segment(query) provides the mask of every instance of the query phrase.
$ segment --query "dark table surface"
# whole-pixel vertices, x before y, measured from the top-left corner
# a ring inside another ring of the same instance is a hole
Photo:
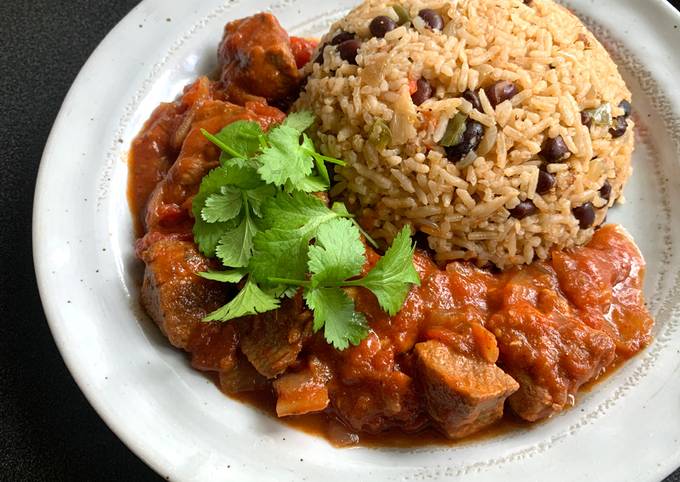
[[[48,329],[37,291],[31,255],[31,217],[34,183],[45,142],[65,94],[86,59],[109,30],[137,4],[138,0],[0,0],[0,78],[3,112],[0,116],[0,271],[0,470],[0,480],[24,481],[98,480],[150,481],[160,479],[118,440],[88,404],[65,367]],[[680,470],[666,481],[680,482]],[[680,7],[680,0],[674,0],[676,7]]]

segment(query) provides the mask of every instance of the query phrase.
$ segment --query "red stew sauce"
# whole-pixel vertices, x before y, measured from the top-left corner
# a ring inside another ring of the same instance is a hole
[[[401,311],[391,318],[380,309],[374,296],[364,289],[349,290],[358,310],[366,314],[372,331],[359,345],[338,352],[311,330],[312,317],[299,296],[284,303],[279,310],[227,323],[204,323],[201,319],[232,297],[228,286],[197,277],[196,272],[220,268],[203,256],[193,243],[191,202],[203,177],[220,162],[218,150],[199,132],[202,128],[214,133],[235,120],[253,120],[266,129],[286,117],[280,107],[296,97],[303,82],[298,68],[310,61],[316,42],[288,36],[272,15],[262,14],[228,24],[219,51],[221,74],[218,80],[199,78],[174,102],[158,106],[132,145],[129,160],[129,200],[138,233],[137,253],[146,266],[141,298],[144,307],[173,345],[188,352],[194,368],[212,373],[223,391],[309,432],[322,433],[336,444],[410,445],[460,439],[475,434],[491,434],[547,418],[573,405],[579,389],[643,349],[650,341],[653,321],[645,307],[642,291],[645,262],[632,240],[621,228],[610,224],[599,229],[587,246],[552,253],[551,259],[495,273],[461,261],[438,267],[425,250],[416,252],[415,263],[423,283],[412,289]],[[367,270],[379,259],[379,254],[367,247]]]

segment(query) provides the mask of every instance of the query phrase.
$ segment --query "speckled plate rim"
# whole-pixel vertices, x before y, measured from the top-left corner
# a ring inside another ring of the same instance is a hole
[[[223,21],[271,8],[293,32],[316,33],[354,2],[340,0],[331,7],[310,0],[269,2],[236,0],[193,2],[145,0],[111,31],[83,68],[65,100],[45,149],[35,193],[33,244],[39,288],[50,327],[66,363],[87,398],[111,429],[139,456],[162,475],[175,480],[343,480],[350,476],[382,480],[447,479],[463,476],[472,480],[547,478],[554,480],[660,480],[680,464],[680,329],[680,243],[680,95],[673,90],[680,68],[673,45],[678,45],[680,17],[665,1],[601,0],[595,12],[589,0],[568,2],[593,28],[621,64],[635,94],[639,94],[640,158],[649,158],[651,169],[637,173],[629,195],[632,206],[612,215],[634,232],[653,269],[646,287],[652,311],[660,321],[654,344],[580,401],[579,407],[533,429],[495,439],[448,448],[437,447],[412,450],[366,449],[336,450],[321,440],[288,429],[253,410],[223,397],[207,379],[189,369],[183,356],[171,348],[138,310],[136,287],[138,273],[132,255],[129,217],[125,200],[125,147],[158,101],[171,99],[199,72],[209,72]],[[635,207],[658,208],[650,215]],[[641,188],[656,186],[656,194]]]

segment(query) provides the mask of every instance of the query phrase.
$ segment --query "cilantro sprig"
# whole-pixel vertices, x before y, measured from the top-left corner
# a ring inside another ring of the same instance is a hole
[[[301,291],[305,301],[314,314],[313,331],[323,330],[327,342],[340,350],[359,343],[368,333],[368,324],[364,315],[356,310],[346,288],[363,287],[373,292],[383,310],[394,316],[400,309],[412,285],[421,283],[412,261],[414,250],[408,227],[401,231],[385,254],[365,276],[360,276],[366,263],[365,248],[361,240],[362,232],[368,241],[374,243],[360,227],[342,203],[336,203],[330,208],[312,193],[328,190],[331,182],[326,163],[345,165],[342,161],[318,153],[312,141],[305,132],[316,121],[310,112],[290,114],[284,122],[265,133],[257,123],[245,121],[232,123],[215,135],[203,130],[204,136],[221,149],[220,166],[205,176],[193,201],[194,237],[201,251],[208,256],[219,258],[226,271],[201,273],[205,279],[242,285],[238,294],[227,304],[209,315],[204,321],[223,321],[273,310],[279,307],[281,298]]]

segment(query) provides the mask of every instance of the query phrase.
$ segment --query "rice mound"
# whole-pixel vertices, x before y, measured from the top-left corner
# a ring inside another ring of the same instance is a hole
[[[323,153],[345,160],[348,165],[336,169],[332,196],[345,200],[371,235],[389,242],[405,224],[424,234],[439,263],[459,259],[475,260],[480,266],[490,262],[501,268],[547,258],[551,249],[585,244],[605,218],[609,207],[622,199],[622,190],[631,173],[631,156],[634,146],[633,122],[628,118],[626,134],[614,139],[608,125],[584,125],[580,112],[610,104],[612,117],[623,116],[622,101],[632,97],[607,51],[572,13],[550,0],[446,0],[368,0],[333,25],[319,44],[325,47],[319,59],[305,67],[309,82],[294,108],[312,110],[320,119],[313,134]],[[452,162],[439,143],[450,121],[459,112],[485,126],[480,145],[461,161]],[[409,13],[411,21],[378,38],[371,36],[369,24],[378,15],[399,19],[394,7],[397,2]],[[332,41],[341,31],[352,33],[362,42],[354,65],[342,59]],[[518,88],[518,94],[493,108],[483,89],[500,80],[512,81]],[[546,140],[561,136],[572,155],[564,162],[548,163],[539,155]],[[412,101],[413,83],[423,77],[433,88],[433,97],[418,106]],[[572,209],[591,202],[596,214],[592,227],[581,229]],[[444,19],[444,29],[435,32],[417,14],[424,8],[435,9]],[[536,191],[541,168],[554,176],[555,187],[541,196]],[[537,213],[519,219],[510,212],[525,200],[532,200]],[[467,90],[478,92],[481,112],[460,95]],[[376,142],[376,126],[389,127],[389,142]],[[602,189],[607,182],[612,186],[610,196]]]

